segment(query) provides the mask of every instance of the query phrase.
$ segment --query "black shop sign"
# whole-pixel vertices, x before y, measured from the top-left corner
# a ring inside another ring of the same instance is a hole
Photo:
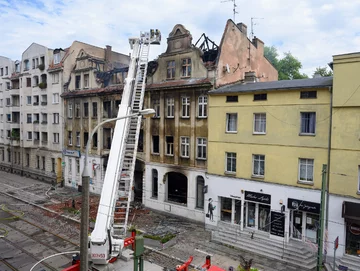
[[[271,204],[271,195],[259,193],[249,191],[245,191],[245,200],[250,201],[266,204]]]
[[[294,209],[302,211],[314,213],[319,214],[320,212],[320,204],[318,203],[305,201],[296,199],[288,198],[288,203],[287,207],[290,209]]]
[[[280,212],[276,212],[272,211],[271,214],[271,215],[270,234],[275,235],[280,237],[284,237],[285,235],[285,214],[284,214]]]

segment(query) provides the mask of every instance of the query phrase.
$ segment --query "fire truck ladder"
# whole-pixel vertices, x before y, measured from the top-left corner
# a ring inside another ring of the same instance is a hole
[[[119,197],[115,204],[114,221],[113,227],[116,237],[122,237],[126,236],[129,213],[130,213],[134,181],[134,172],[136,160],[138,143],[142,118],[141,116],[131,117],[129,122],[128,133],[126,139],[126,144],[124,150],[122,169],[120,175],[118,193]],[[147,69],[148,65],[148,57],[150,44],[145,42],[141,44],[137,66],[136,77],[135,82],[133,86],[131,107],[132,109],[132,114],[138,113],[143,107],[143,103],[145,90]]]

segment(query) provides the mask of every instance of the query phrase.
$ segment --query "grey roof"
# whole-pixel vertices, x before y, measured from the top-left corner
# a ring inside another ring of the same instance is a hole
[[[246,83],[238,83],[227,85],[211,91],[209,93],[213,94],[232,93],[260,92],[264,92],[277,90],[298,89],[321,88],[332,86],[333,82],[333,77],[318,77],[320,78],[302,79],[287,80],[275,81],[264,82]]]

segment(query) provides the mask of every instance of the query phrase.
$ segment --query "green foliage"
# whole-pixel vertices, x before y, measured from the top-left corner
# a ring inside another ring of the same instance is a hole
[[[38,86],[40,89],[44,89],[47,88],[47,83],[46,82],[42,82],[38,84]]]
[[[239,265],[237,269],[237,271],[247,271]],[[258,271],[258,269],[256,268],[250,268],[250,271]]]
[[[164,236],[160,236],[154,235],[144,234],[144,238],[152,239],[153,240],[157,240],[161,242],[163,244],[169,241],[175,237],[176,237],[176,234],[169,233]]]
[[[273,46],[269,47],[265,46],[264,51],[264,55],[277,70],[279,76],[279,80],[284,80],[301,79],[308,78],[307,74],[301,73],[300,72],[301,67],[302,69],[302,65],[300,61],[289,52],[285,53],[283,58],[279,59],[279,55],[277,51],[276,47]]]
[[[75,215],[80,213],[80,211],[74,208],[70,207],[66,207],[62,208],[62,210],[72,214],[76,214]]]
[[[319,75],[323,77],[333,76],[333,71],[331,70],[327,70],[329,69],[325,66],[323,67],[317,67],[313,74],[313,78],[317,75]]]
[[[38,69],[41,70],[41,71],[45,69],[45,65],[44,64],[40,64],[36,67],[40,68]]]
[[[20,131],[15,129],[12,129],[11,136],[12,138],[16,140],[20,139]]]

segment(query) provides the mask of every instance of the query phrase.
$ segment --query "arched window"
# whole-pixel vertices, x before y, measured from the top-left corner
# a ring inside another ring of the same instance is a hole
[[[158,171],[156,169],[152,169],[152,197],[157,198],[158,196]]]
[[[203,177],[201,176],[197,176],[196,183],[196,208],[199,208],[203,209],[204,207],[204,188],[205,182]]]

